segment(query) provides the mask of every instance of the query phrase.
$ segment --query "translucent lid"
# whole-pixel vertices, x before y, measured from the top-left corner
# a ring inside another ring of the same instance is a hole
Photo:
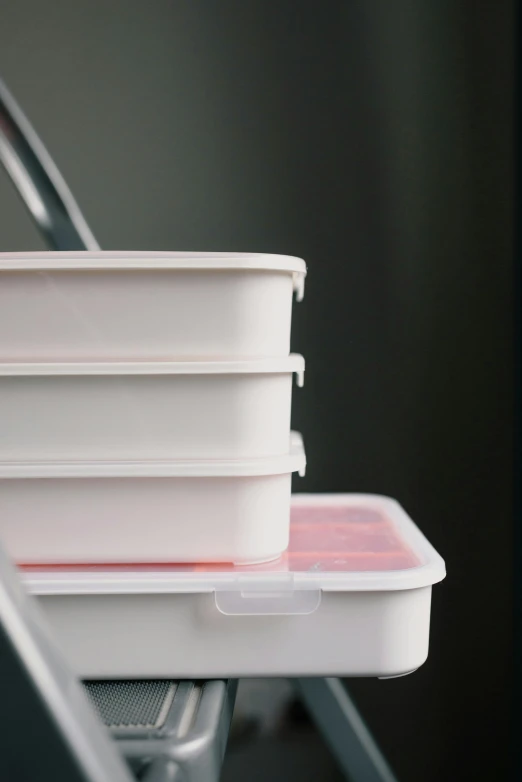
[[[68,362],[52,363],[48,362],[30,363],[17,362],[9,363],[0,363],[0,376],[79,375],[162,375],[185,374],[261,374],[296,373],[298,386],[303,386],[305,363],[304,357],[295,353],[285,357],[262,359],[216,361],[202,361],[104,362]]]
[[[395,500],[373,495],[293,495],[289,549],[278,559],[261,565],[237,566],[222,564],[183,564],[102,566],[23,566],[22,571],[26,584],[35,594],[95,594],[194,593],[215,592],[217,607],[225,613],[305,613],[316,609],[322,591],[385,591],[411,589],[432,585],[445,577],[445,563]],[[267,611],[267,599],[272,608]]]
[[[303,441],[299,433],[291,431],[289,453],[275,456],[240,459],[195,459],[166,461],[162,460],[111,462],[107,461],[87,462],[76,461],[58,462],[0,462],[0,479],[69,478],[109,478],[218,477],[245,477],[286,474],[297,472],[303,477],[306,469],[306,459]]]

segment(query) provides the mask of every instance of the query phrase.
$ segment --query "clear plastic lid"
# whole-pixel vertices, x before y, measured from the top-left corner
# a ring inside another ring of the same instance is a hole
[[[22,568],[24,579],[31,591],[37,594],[95,594],[194,593],[215,592],[217,606],[223,613],[240,614],[271,613],[307,613],[316,609],[322,592],[381,591],[412,589],[428,586],[442,580],[445,575],[445,563],[395,500],[377,495],[303,495],[292,497],[290,544],[288,550],[278,559],[264,564],[245,566],[198,564],[133,565],[109,566],[103,565],[31,567]]]

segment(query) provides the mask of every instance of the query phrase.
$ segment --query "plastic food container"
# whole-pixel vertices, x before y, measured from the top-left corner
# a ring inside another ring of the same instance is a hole
[[[0,364],[0,461],[134,460],[183,459],[230,459],[255,458],[288,453],[293,373],[297,373],[299,385],[303,382],[304,358],[293,355],[287,358],[231,362],[202,362],[62,364]]]
[[[0,253],[0,361],[50,362],[73,361],[194,360],[281,357],[289,355],[292,301],[294,290],[299,301],[303,296],[306,265],[301,259],[277,255],[227,253],[121,252],[90,252]]]
[[[55,563],[216,562],[256,562],[276,558],[287,548],[289,537],[291,477],[294,470],[304,474],[306,462],[302,439],[297,433],[292,433],[290,453],[285,456],[233,461],[182,461],[178,462],[5,465],[0,466],[0,538],[11,556],[17,563]]]
[[[31,592],[36,595],[68,659],[78,674],[85,678],[196,677],[208,678],[262,676],[399,676],[413,671],[425,661],[428,653],[432,585],[445,578],[444,562],[394,499],[375,496],[355,495],[295,495],[292,499],[290,547],[278,560],[264,565],[231,567],[227,565],[102,567],[24,569],[24,579]]]

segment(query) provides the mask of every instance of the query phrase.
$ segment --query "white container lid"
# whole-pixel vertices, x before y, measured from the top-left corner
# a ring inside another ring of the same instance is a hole
[[[302,355],[291,354],[287,357],[248,360],[206,361],[187,361],[175,362],[171,361],[137,362],[94,362],[26,363],[22,362],[0,363],[0,376],[45,376],[64,375],[68,376],[85,375],[167,375],[188,374],[192,375],[259,374],[296,373],[298,386],[302,386],[304,382],[305,361]]]
[[[114,270],[223,270],[262,270],[292,273],[297,300],[302,300],[304,293],[304,281],[307,271],[305,261],[291,256],[254,253],[157,252],[129,251],[70,252],[0,253],[0,271],[24,270],[29,271]]]
[[[70,566],[27,566],[22,569],[22,576],[30,591],[39,595],[215,593],[217,607],[223,613],[248,615],[272,613],[287,614],[309,613],[316,609],[322,592],[397,591],[431,586],[445,578],[445,563],[395,500],[377,495],[341,495],[293,495],[289,548],[278,560],[259,565],[241,566],[200,564],[194,565]]]
[[[290,441],[290,449],[288,454],[267,457],[231,460],[201,460],[197,459],[165,461],[151,460],[144,462],[129,461],[123,462],[76,462],[72,461],[27,463],[23,462],[0,462],[0,479],[71,478],[113,478],[117,477],[146,478],[174,477],[178,478],[203,477],[248,477],[287,474],[297,472],[303,478],[306,470],[306,459],[302,436],[296,432],[291,432]]]

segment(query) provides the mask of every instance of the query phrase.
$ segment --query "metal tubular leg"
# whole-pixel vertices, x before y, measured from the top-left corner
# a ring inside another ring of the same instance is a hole
[[[56,250],[97,250],[99,247],[64,179],[41,141],[4,83],[0,79],[0,161],[4,166],[49,247]]]
[[[295,685],[310,714],[338,762],[343,772],[351,782],[398,782],[395,777],[343,685],[338,678],[301,678],[295,680]]]
[[[168,758],[163,757],[155,760],[149,767],[142,778],[142,782],[183,782],[183,778],[182,773],[179,767],[175,762]]]

